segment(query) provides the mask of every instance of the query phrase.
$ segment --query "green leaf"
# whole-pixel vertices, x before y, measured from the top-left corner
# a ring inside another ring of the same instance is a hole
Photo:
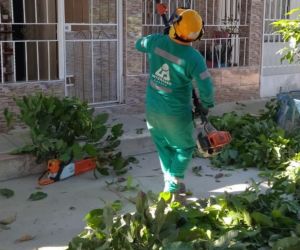
[[[114,170],[122,170],[125,166],[125,161],[121,154],[117,154],[113,160],[112,159],[111,164],[114,168]]]
[[[107,233],[109,233],[112,228],[113,224],[114,210],[109,206],[105,206],[103,210],[103,217],[106,228]]]
[[[117,124],[113,126],[111,130],[112,135],[116,138],[120,137],[123,133],[122,127],[123,129],[123,124]]]
[[[83,158],[84,156],[84,152],[80,145],[77,143],[76,143],[72,146],[73,158],[75,160],[79,160]]]
[[[225,249],[229,245],[230,241],[238,236],[238,231],[236,230],[232,230],[230,231],[229,231],[223,235],[218,239],[215,241],[214,242],[214,246],[217,247],[221,247]]]
[[[132,189],[133,185],[133,177],[129,175],[127,178],[126,185],[127,190],[128,190]]]
[[[22,147],[15,149],[14,150],[9,153],[11,154],[23,154],[32,153],[36,151],[36,146],[35,146],[32,144],[28,145],[26,145]]]
[[[300,224],[299,222],[296,226],[296,232],[299,237],[300,235]]]
[[[12,197],[13,195],[14,197],[14,191],[10,189],[4,188],[2,189],[0,189],[0,194],[6,198],[7,198],[7,199]]]
[[[169,192],[161,192],[159,195],[160,198],[164,200],[166,201],[164,202],[169,202],[171,200],[172,196],[173,195]]]
[[[145,210],[148,207],[148,203],[146,194],[144,192],[140,191],[137,196],[136,199],[136,209],[137,213],[143,214]]]
[[[200,177],[202,176],[201,172],[202,170],[202,166],[195,166],[192,168],[192,172],[197,176],[201,176]]]
[[[116,212],[121,211],[122,207],[122,202],[119,200],[114,201],[111,205],[112,209]]]
[[[236,150],[229,150],[229,155],[231,158],[232,159],[236,159],[238,155],[238,151]]]
[[[102,126],[100,127],[95,131],[94,132],[93,136],[96,138],[93,138],[97,141],[100,141],[104,136],[107,132],[107,128],[106,126]]]
[[[272,250],[299,250],[300,240],[300,238],[298,237],[287,237],[279,240],[273,245]]]
[[[109,176],[109,169],[108,168],[100,167],[102,168],[97,168],[97,170],[101,175],[105,176]]]
[[[9,108],[5,108],[3,113],[4,115],[5,120],[8,128],[11,128],[13,122],[14,116],[14,114],[7,109]]]
[[[166,201],[164,199],[160,199],[157,204],[155,212],[155,215],[154,219],[155,219],[154,223],[155,229],[155,233],[158,234],[161,230],[161,229],[165,222],[166,218],[165,212],[166,206],[167,208]]]
[[[84,219],[87,223],[87,225],[94,229],[104,229],[105,225],[103,217],[103,209],[93,209],[95,210],[91,210],[88,214],[87,213]]]
[[[245,209],[243,212],[243,216],[245,224],[250,227],[252,224],[251,215],[250,217],[249,211],[248,213]]]
[[[271,217],[268,216],[259,212],[253,212],[251,215],[251,216],[257,224],[264,226],[267,226],[272,227],[274,223],[273,222],[271,218]]]
[[[87,145],[84,145],[83,150],[90,156],[94,156],[94,158],[97,154],[98,153],[96,147],[94,145],[90,144],[85,144]]]
[[[295,13],[300,11],[300,8],[295,8],[290,11],[285,14],[287,15],[291,15]]]
[[[71,152],[70,151],[72,150],[67,150],[66,152],[59,156],[59,160],[63,161],[62,162],[66,163],[70,161],[72,157],[71,156]]]
[[[173,242],[168,244],[162,249],[167,250],[193,250],[195,249],[192,244],[193,243],[179,242]]]
[[[100,114],[96,116],[94,121],[95,121],[96,124],[104,124],[108,121],[109,115],[108,113],[104,113]]]
[[[28,200],[32,201],[36,201],[44,199],[48,196],[46,193],[38,191],[38,192],[33,193],[29,196]]]

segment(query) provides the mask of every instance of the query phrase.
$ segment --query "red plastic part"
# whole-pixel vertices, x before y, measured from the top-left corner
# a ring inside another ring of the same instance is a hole
[[[75,161],[75,175],[78,175],[85,172],[92,170],[96,168],[96,163],[95,159],[90,158],[86,159],[77,161]]]
[[[216,150],[220,149],[231,142],[231,138],[232,140],[230,133],[226,131],[217,131],[213,132],[208,135],[208,139],[210,142],[211,148],[216,149]]]

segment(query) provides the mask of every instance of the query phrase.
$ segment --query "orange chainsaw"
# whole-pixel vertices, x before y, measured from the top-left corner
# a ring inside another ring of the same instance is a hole
[[[197,97],[195,89],[193,89],[193,102],[194,106],[193,117],[197,133],[197,137],[196,141],[199,152],[205,157],[209,157],[213,156],[217,154],[221,151],[223,147],[230,143],[232,138],[228,131],[219,131],[209,122],[207,118],[208,110],[204,108]]]
[[[81,160],[72,162],[68,164],[62,164],[61,160],[55,159],[49,160],[48,163],[47,170],[40,176],[39,181],[38,180],[39,185],[48,185],[61,180],[68,178],[72,176],[75,176],[94,169],[96,168],[96,163],[95,159],[89,158]],[[46,174],[47,176],[48,177],[44,178]]]

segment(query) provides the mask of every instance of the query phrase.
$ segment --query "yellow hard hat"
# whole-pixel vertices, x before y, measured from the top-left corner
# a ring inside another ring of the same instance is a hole
[[[203,21],[201,17],[198,13],[197,11],[190,9],[186,9],[178,8],[175,13],[173,19],[174,17],[173,23],[170,29],[169,36],[174,39],[177,39],[184,42],[191,42],[197,40],[201,38],[203,34]]]

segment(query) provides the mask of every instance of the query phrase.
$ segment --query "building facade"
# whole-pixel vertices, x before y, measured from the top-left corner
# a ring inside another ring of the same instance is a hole
[[[143,112],[146,81],[148,72],[146,56],[135,50],[134,45],[137,37],[155,32],[162,32],[163,28],[161,18],[155,13],[155,1],[148,0],[9,0],[0,0],[0,131],[5,130],[4,108],[17,111],[13,98],[38,92],[43,92],[60,96],[74,96],[86,101],[92,106],[111,112],[130,113]],[[274,35],[269,25],[273,21],[285,18],[285,13],[293,7],[297,7],[297,0],[163,0],[171,12],[180,6],[191,7],[199,11],[205,23],[205,34],[202,40],[193,44],[205,58],[215,83],[217,103],[232,101],[238,101],[276,95],[280,89],[294,89],[300,85],[299,65],[279,65],[279,58],[274,51],[283,46],[282,39]]]

